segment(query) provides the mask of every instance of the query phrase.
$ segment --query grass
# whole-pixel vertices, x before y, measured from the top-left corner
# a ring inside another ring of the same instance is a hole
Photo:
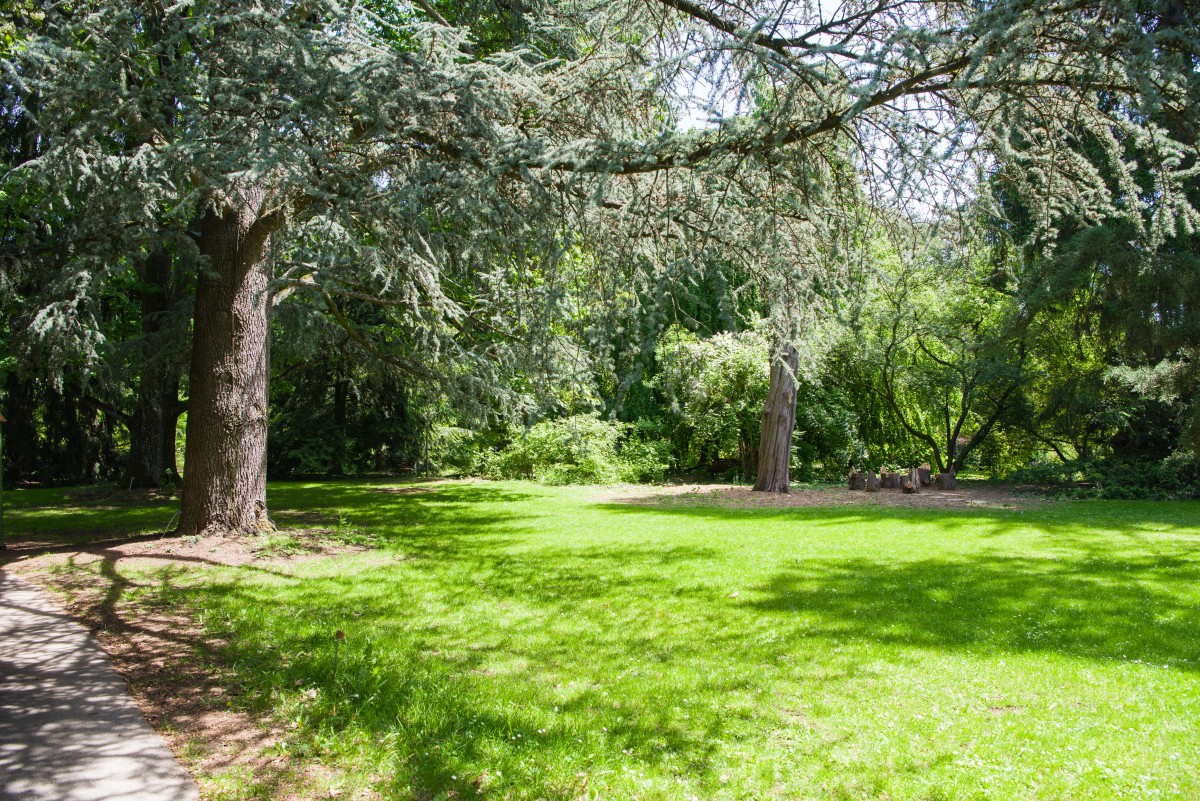
[[[318,483],[271,485],[271,507],[282,526],[324,524],[369,532],[377,550],[289,564],[163,571],[153,585],[160,600],[192,611],[225,645],[219,655],[241,691],[234,703],[287,725],[281,752],[321,765],[346,798],[367,787],[383,798],[608,799],[1086,799],[1200,798],[1200,503],[1095,502],[1051,503],[1023,510],[917,510],[868,506],[741,510],[690,503],[628,504],[594,488],[553,488],[521,483],[422,486]],[[55,515],[54,526],[114,529],[127,514],[129,531],[164,511],[86,509]],[[45,534],[44,517],[55,496],[28,492],[9,510],[9,535]],[[254,777],[209,776],[202,779],[212,798],[255,797]]]

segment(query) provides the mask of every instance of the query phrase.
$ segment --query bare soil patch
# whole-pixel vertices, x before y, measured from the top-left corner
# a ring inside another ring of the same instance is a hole
[[[285,563],[366,550],[366,546],[342,543],[330,538],[330,531],[325,529],[289,529],[282,533],[245,537],[215,535],[186,537],[156,534],[100,542],[88,546],[49,544],[35,540],[25,540],[11,543],[7,556],[12,561],[38,560],[46,566],[71,561],[85,563],[100,558],[111,558],[131,567],[152,568],[193,564],[220,566],[239,566],[254,562],[269,563]]]
[[[699,506],[757,509],[840,506],[878,506],[920,508],[961,509],[983,508],[994,509],[1023,509],[1043,505],[1047,501],[1017,494],[1012,486],[975,482],[960,482],[959,488],[951,491],[940,491],[933,488],[924,488],[917,494],[907,494],[899,490],[881,490],[876,492],[852,491],[843,487],[798,488],[787,494],[755,492],[745,485],[711,484],[687,484],[648,488],[640,487],[623,487],[602,492],[596,499],[605,502],[674,507]]]

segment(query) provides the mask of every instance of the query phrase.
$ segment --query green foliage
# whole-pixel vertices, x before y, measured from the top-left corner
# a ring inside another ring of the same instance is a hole
[[[818,374],[815,378],[801,378],[797,393],[796,429],[793,436],[792,467],[793,476],[799,481],[812,481],[817,479],[842,481],[849,465],[859,466],[863,445],[857,429],[857,417],[849,397],[839,389],[830,376]]]
[[[1009,479],[1019,484],[1029,484],[1036,491],[1065,497],[1128,500],[1155,500],[1200,499],[1200,460],[1185,454],[1174,454],[1168,458],[1156,460],[1134,460],[1111,458],[1084,461],[1080,460],[1034,463],[1014,472]]]
[[[430,472],[472,472],[494,433],[514,420],[546,419],[596,407],[659,423],[679,467],[735,458],[750,473],[765,382],[764,340],[798,342],[866,261],[880,266],[838,365],[801,395],[797,460],[800,473],[857,460],[962,464],[971,450],[999,471],[1035,442],[1068,456],[1141,455],[1198,442],[1195,114],[1194,20],[1181,4],[1016,2],[876,5],[829,18],[820,4],[684,3],[337,2],[333,1],[20,3],[1,24],[0,288],[6,345],[57,385],[72,371],[73,400],[114,411],[92,421],[106,454],[61,475],[114,475],[116,431],[156,344],[138,332],[139,264],[165,246],[185,275],[170,310],[178,336],[169,351],[180,376],[201,219],[259,197],[254,230],[267,233],[280,358],[273,361],[271,470],[275,476],[415,467]],[[977,193],[996,220],[986,246],[966,255],[922,241],[915,259],[879,247],[875,200],[944,186],[954,215],[978,213],[959,198]],[[664,460],[649,437],[621,435],[598,456],[547,454],[566,480],[621,474],[612,459],[647,465],[631,472],[655,476]],[[707,127],[687,124],[686,86],[712,85],[730,112]],[[26,440],[60,440],[46,399],[20,418]],[[1045,336],[1028,330],[1034,314],[1059,315],[1065,307],[1085,311]],[[1087,339],[1122,332],[1112,349]],[[521,475],[538,459],[511,456]],[[719,333],[761,322],[756,334]],[[1114,366],[1129,392],[1112,391]],[[837,39],[838,56],[813,42]],[[1085,340],[1082,358],[1064,345]],[[672,324],[708,337],[687,339]],[[988,439],[1008,430],[1004,449]]]
[[[485,474],[504,478],[529,478],[552,484],[594,483],[601,484],[628,481],[661,481],[669,465],[668,448],[662,441],[646,440],[631,435],[631,425],[602,419],[594,413],[538,422],[500,449],[485,456],[482,469]]]
[[[661,394],[667,407],[682,465],[703,467],[717,458],[733,458],[743,463],[744,469],[756,467],[754,456],[757,448],[760,420],[769,385],[769,349],[763,337],[756,332],[724,333],[703,340],[675,326],[662,337],[656,352],[658,372],[650,382]]]

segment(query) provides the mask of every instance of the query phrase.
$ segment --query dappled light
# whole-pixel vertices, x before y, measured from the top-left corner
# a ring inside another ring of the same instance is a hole
[[[1200,561],[1194,504],[1034,501],[1015,508],[902,508],[873,504],[763,508],[735,507],[646,490],[559,489],[519,483],[449,482],[422,484],[325,482],[271,485],[276,521],[328,532],[351,528],[369,534],[369,549],[304,560],[266,556],[236,568],[183,559],[165,568],[142,567],[109,548],[43,556],[72,593],[96,592],[92,615],[137,630],[122,610],[129,601],[183,611],[202,621],[208,657],[237,688],[235,707],[279,725],[279,750],[296,760],[316,759],[352,784],[365,781],[384,795],[410,791],[527,797],[597,791],[621,795],[649,785],[665,798],[714,795],[724,786],[757,787],[765,780],[801,794],[824,786],[854,796],[870,787],[894,795],[947,785],[965,792],[986,782],[1020,798],[1031,780],[1073,795],[1104,776],[1105,787],[1195,788],[1188,740],[1197,734],[1195,675],[1200,668]],[[1074,773],[1063,768],[1067,748],[1122,770],[1116,780],[1100,767]],[[1003,755],[1032,742],[1044,753],[1014,771]],[[1145,742],[1125,734],[1164,714],[1170,726]],[[1088,732],[1086,741],[1060,738],[1063,727]],[[214,782],[233,776],[213,761]]]

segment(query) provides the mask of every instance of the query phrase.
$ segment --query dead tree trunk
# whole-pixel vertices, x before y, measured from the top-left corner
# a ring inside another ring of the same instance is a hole
[[[182,333],[175,321],[170,319],[174,300],[172,289],[172,257],[164,248],[158,248],[147,258],[141,269],[141,326],[145,349],[139,380],[134,412],[129,422],[130,447],[124,483],[139,487],[158,487],[165,483],[178,481],[175,451],[175,435],[179,412],[179,391],[181,367],[177,359],[177,351],[165,341],[175,332]]]
[[[796,377],[799,360],[798,351],[789,344],[772,364],[769,393],[762,416],[757,479],[753,489],[757,491],[786,493],[790,491],[790,458],[792,434],[795,426],[797,382]]]
[[[200,267],[196,292],[180,532],[188,535],[211,531],[247,534],[270,527],[266,504],[266,480],[270,290],[271,269],[266,255],[270,238],[278,223],[276,214],[262,215],[266,194],[254,188],[246,188],[224,209],[210,211],[201,222],[199,250],[208,262]]]

